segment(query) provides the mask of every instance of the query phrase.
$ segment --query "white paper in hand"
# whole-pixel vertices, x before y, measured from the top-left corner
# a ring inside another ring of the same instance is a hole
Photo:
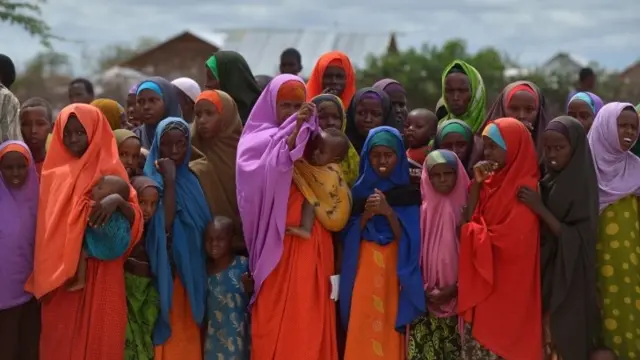
[[[330,299],[334,301],[338,301],[339,293],[339,291],[340,275],[332,275],[334,276],[330,276],[331,290]]]

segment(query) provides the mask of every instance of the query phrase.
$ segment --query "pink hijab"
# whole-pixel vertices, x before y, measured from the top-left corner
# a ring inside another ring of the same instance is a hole
[[[421,246],[420,267],[423,275],[424,287],[427,296],[436,294],[441,288],[455,284],[458,277],[458,236],[457,229],[462,213],[462,208],[466,205],[468,189],[470,181],[463,165],[455,154],[448,150],[441,149],[433,151],[428,155],[423,168],[421,183],[422,202],[420,215],[421,233]],[[428,171],[438,164],[446,164],[457,172],[457,181],[452,191],[446,195],[438,193],[433,187],[430,180]],[[456,314],[457,301],[455,299],[446,304],[440,305],[428,304],[429,312],[437,317],[449,317]]]

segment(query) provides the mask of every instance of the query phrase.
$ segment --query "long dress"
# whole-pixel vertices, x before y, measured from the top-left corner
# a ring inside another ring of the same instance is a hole
[[[322,360],[337,360],[335,304],[330,300],[330,276],[334,274],[334,254],[331,234],[316,220],[313,225],[310,240],[291,235],[285,235],[282,257],[273,271],[267,276],[253,305],[251,325],[252,340],[251,359],[256,360],[287,360],[291,359]],[[290,190],[287,213],[286,226],[299,226],[301,218],[301,208],[305,198],[296,186],[292,185]]]
[[[638,219],[638,198],[634,196],[627,196],[605,208],[601,213],[598,244],[596,245],[598,276],[598,286],[602,303],[603,323],[601,335],[605,345],[611,348],[623,359],[631,359],[640,357],[640,227]]]

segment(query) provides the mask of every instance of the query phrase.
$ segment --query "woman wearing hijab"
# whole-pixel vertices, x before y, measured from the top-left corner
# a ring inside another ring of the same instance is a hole
[[[375,83],[372,87],[386,93],[389,98],[395,115],[396,121],[395,128],[399,130],[402,134],[404,130],[404,124],[407,119],[408,113],[406,92],[403,86],[398,81],[391,79],[384,79]]]
[[[444,120],[439,125],[434,140],[433,149],[446,149],[454,152],[460,160],[465,168],[468,174],[472,174],[471,154],[474,148],[474,140],[476,139],[471,128],[463,121],[456,119]]]
[[[50,149],[42,169],[34,258],[34,268],[25,288],[42,301],[42,328],[40,344],[40,359],[123,359],[127,313],[123,266],[126,254],[109,262],[90,257],[86,261],[86,284],[84,290],[68,291],[65,285],[76,273],[88,218],[97,211],[110,215],[117,208],[131,221],[131,247],[142,235],[142,218],[135,191],[131,189],[129,200],[123,202],[119,196],[108,196],[92,207],[89,199],[92,189],[98,180],[106,174],[111,174],[127,180],[127,174],[120,161],[112,130],[102,112],[94,106],[79,103],[66,106],[58,116],[55,122]]]
[[[349,104],[356,91],[356,79],[353,66],[347,55],[339,51],[332,51],[324,54],[318,59],[312,71],[307,84],[307,102],[321,94],[328,93],[338,96],[345,105]]]
[[[588,359],[597,336],[599,316],[596,300],[595,258],[598,218],[598,184],[591,154],[583,125],[573,117],[563,116],[551,121],[542,135],[546,171],[540,183],[541,196],[531,189],[522,188],[517,195],[541,220],[541,260],[543,312],[545,316],[545,356],[549,359],[575,360]]]
[[[142,169],[140,168],[141,142],[134,132],[126,129],[116,129],[114,132],[120,160],[125,168],[130,179],[142,173]]]
[[[34,160],[27,145],[17,141],[6,141],[0,145],[0,217],[3,222],[0,240],[0,286],[0,343],[4,360],[38,360],[38,355],[40,332],[40,310],[38,302],[31,293],[24,291],[24,285],[33,269],[33,254],[38,206],[39,183]]]
[[[588,137],[597,177],[599,189],[599,204],[600,216],[598,238],[596,249],[597,279],[603,319],[602,336],[605,345],[613,349],[622,358],[632,358],[637,353],[640,336],[637,332],[640,315],[640,276],[640,251],[640,232],[638,228],[638,196],[640,196],[640,159],[628,151],[638,139],[638,115],[632,105],[628,103],[613,102],[603,106],[595,119]]]
[[[137,111],[137,92],[138,84],[134,84],[129,90],[128,94],[127,94],[125,111],[126,119],[125,128],[132,130],[142,125],[142,122],[139,115]]]
[[[176,88],[177,93],[181,109],[184,119],[189,123],[193,122],[194,110],[195,101],[201,92],[200,87],[196,81],[190,78],[185,77],[181,77],[176,79],[171,82]]]
[[[132,131],[139,137],[142,143],[142,147],[149,150],[155,137],[156,128],[159,122],[168,117],[176,117],[181,118],[182,114],[176,90],[174,86],[165,79],[160,77],[152,77],[138,84],[136,92],[136,97],[138,113],[144,124]]]
[[[362,88],[355,93],[348,107],[346,116],[347,120],[346,130],[345,132],[357,152],[361,153],[365,141],[370,130],[380,126],[388,126],[395,127],[395,115],[389,97],[382,91],[372,88]]]
[[[588,133],[592,125],[594,118],[603,106],[604,104],[601,98],[590,92],[585,91],[576,93],[575,95],[571,97],[567,105],[567,115],[568,115],[580,121],[585,129],[585,133]]]
[[[246,254],[246,247],[242,233],[242,225],[237,204],[236,191],[236,157],[238,144],[242,130],[242,122],[240,118],[234,100],[227,94],[218,90],[206,90],[200,94],[196,100],[195,111],[195,122],[191,125],[192,145],[206,156],[191,162],[189,166],[198,178],[201,184],[211,212],[217,216],[224,216],[233,220],[235,227],[235,237],[232,241],[232,246],[237,254]]]
[[[304,190],[294,180],[294,162],[302,157],[307,143],[313,132],[317,131],[317,119],[312,105],[304,104],[297,113],[286,117],[279,113],[278,101],[281,96],[291,97],[291,91],[280,91],[288,84],[297,84],[295,89],[304,88],[303,80],[294,75],[279,75],[272,80],[258,100],[245,126],[238,147],[236,174],[238,205],[243,224],[245,240],[249,254],[251,274],[255,283],[255,290],[252,301],[252,359],[302,359],[337,360],[335,309],[331,296],[330,277],[334,275],[334,257],[332,236],[321,220],[321,216],[317,216],[309,240],[284,232],[286,226],[299,226],[301,219],[301,207],[305,199]],[[337,218],[347,219],[349,214],[337,214]],[[300,95],[304,101],[306,95],[304,91]]]
[[[238,108],[238,112],[244,124],[247,120],[252,109],[256,101],[261,94],[261,90],[248,64],[242,55],[234,51],[227,51],[223,50],[217,52],[208,59],[206,63],[206,83],[204,87],[207,90],[221,90],[228,94],[235,102]]]
[[[541,314],[539,222],[535,214],[516,197],[520,188],[538,189],[539,171],[535,149],[529,131],[522,122],[512,118],[502,118],[490,123],[483,132],[484,160],[474,166],[474,179],[471,188],[466,209],[467,223],[461,227],[458,287],[458,313],[466,321],[463,345],[463,359],[473,360],[498,359],[538,360],[542,358],[542,321]]]
[[[420,222],[421,236],[420,265],[426,294],[428,313],[418,319],[411,327],[408,352],[410,360],[459,360],[461,353],[461,341],[457,313],[458,249],[459,245],[458,231],[461,221],[462,209],[466,205],[468,188],[470,183],[466,170],[454,152],[447,150],[435,150],[428,154],[422,174],[421,185],[422,200]]]
[[[313,98],[311,102],[315,104],[318,116],[319,127],[323,130],[330,128],[334,128],[345,132],[347,124],[344,107],[340,98],[332,94],[322,94]],[[349,149],[346,157],[341,163],[341,167],[344,179],[349,187],[352,187],[358,177],[359,155],[351,143],[349,143]]]
[[[447,114],[443,119],[460,119],[469,125],[475,133],[481,132],[485,121],[485,113],[486,91],[481,75],[474,67],[461,60],[456,60],[445,68],[442,77],[443,101]]]
[[[499,118],[508,117],[514,118],[522,122],[529,130],[533,138],[539,155],[542,155],[542,137],[548,123],[549,119],[547,115],[546,102],[544,96],[537,86],[531,82],[525,81],[517,81],[506,86],[493,104],[487,116],[487,120],[491,121]]]
[[[435,113],[438,119],[438,120],[442,120],[446,118],[448,115],[448,111],[445,105],[443,96],[438,101],[435,108]]]
[[[418,190],[410,185],[408,162],[400,133],[392,127],[383,126],[371,130],[364,145],[360,165],[360,176],[352,190],[354,204],[351,218],[342,233],[344,248],[339,297],[340,301],[340,316],[347,333],[345,360],[378,358],[387,360],[404,359],[405,351],[403,335],[410,324],[425,312],[425,298],[419,266],[420,232],[419,221],[420,215]]]
[[[112,130],[120,129],[122,120],[124,116],[124,112],[122,107],[115,101],[110,99],[102,98],[92,100],[91,104],[99,109],[104,114],[107,119]]]
[[[188,166],[191,150],[191,137],[188,123],[179,118],[169,117],[158,124],[154,140],[144,167],[144,174],[157,184],[161,194],[158,209],[149,221],[145,237],[146,249],[160,298],[160,312],[153,331],[153,342],[156,346],[155,360],[171,360],[175,359],[196,360],[202,359],[200,328],[204,318],[206,290],[206,277],[203,233],[212,216],[197,177],[191,172]],[[178,149],[167,154],[167,150]]]

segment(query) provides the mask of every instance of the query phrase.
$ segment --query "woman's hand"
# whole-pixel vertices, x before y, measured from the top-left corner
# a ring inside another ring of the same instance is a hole
[[[365,206],[365,211],[369,211],[375,215],[381,215],[388,216],[392,215],[393,211],[392,209],[386,200],[386,196],[382,192],[377,189],[376,188],[374,194],[370,195],[367,200]]]
[[[537,214],[539,214],[544,206],[540,196],[537,192],[530,188],[525,186],[521,186],[518,190],[517,196],[519,201],[526,205],[530,209]]]
[[[120,195],[116,194],[112,194],[107,196],[100,201],[94,204],[89,217],[88,224],[91,227],[98,228],[103,226],[107,221],[111,215],[118,207],[122,201],[124,201]]]
[[[490,161],[481,161],[474,165],[473,170],[474,174],[474,178],[477,183],[483,183],[488,177],[492,175],[497,168],[497,163]]]
[[[175,180],[176,174],[176,168],[175,164],[172,159],[166,158],[160,158],[155,163],[156,168],[160,173],[165,181],[171,181]]]
[[[315,104],[311,103],[303,103],[300,109],[298,110],[297,115],[296,126],[299,128],[312,117],[316,109]]]

